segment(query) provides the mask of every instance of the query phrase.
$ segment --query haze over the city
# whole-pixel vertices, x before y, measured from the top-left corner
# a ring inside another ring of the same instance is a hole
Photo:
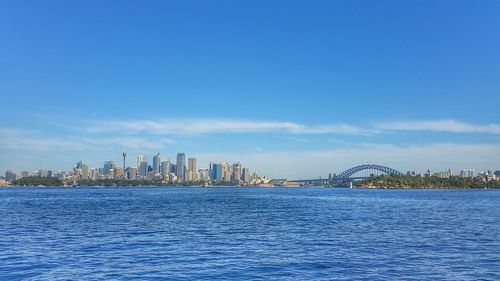
[[[42,169],[70,170],[80,159],[92,167],[101,167],[104,161],[120,161],[123,148],[127,151],[131,164],[139,153],[151,158],[158,152],[173,160],[179,151],[196,158],[200,167],[206,167],[210,161],[240,162],[260,175],[278,178],[314,178],[364,163],[376,163],[402,170],[500,170],[500,36],[500,1],[492,1],[342,1],[147,1],[140,4],[126,1],[43,1],[3,1],[0,5],[0,94],[0,172]]]

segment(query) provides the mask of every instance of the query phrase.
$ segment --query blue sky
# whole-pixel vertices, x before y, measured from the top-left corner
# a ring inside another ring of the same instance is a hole
[[[198,158],[200,168],[210,161],[238,161],[261,174],[276,177],[315,177],[366,162],[385,164],[401,170],[500,169],[500,16],[500,1],[355,1],[1,1],[0,6],[0,95],[2,102],[0,114],[0,170],[69,169],[80,159],[96,167],[108,160],[120,161],[120,151],[125,147],[132,159],[138,154],[152,155],[160,150],[162,156],[174,158],[179,151]]]

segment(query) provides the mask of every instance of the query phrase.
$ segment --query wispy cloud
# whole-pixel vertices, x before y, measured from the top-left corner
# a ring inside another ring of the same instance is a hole
[[[117,146],[121,146],[125,148],[138,149],[161,149],[165,145],[173,142],[171,139],[162,138],[151,140],[144,138],[131,136],[117,137],[93,137],[89,136],[79,137],[74,136],[62,137],[55,137],[47,136],[35,130],[12,129],[0,128],[0,147],[5,148],[19,150],[31,151],[35,150],[40,151],[45,151],[52,150],[56,151],[75,150],[101,150],[107,148],[114,148]]]
[[[376,130],[369,130],[345,124],[341,124],[320,126],[312,126],[291,122],[259,121],[216,119],[171,119],[173,120],[153,121],[148,120],[132,121],[110,121],[96,122],[87,127],[85,130],[90,133],[95,133],[118,132],[131,134],[136,133],[143,132],[162,135],[189,134],[206,134],[229,133],[275,133],[298,134],[334,134],[363,135],[372,134]]]
[[[375,128],[380,130],[403,131],[428,131],[441,132],[464,133],[475,133],[496,134],[500,134],[500,124],[474,124],[457,121],[458,120],[449,119],[447,120],[421,121],[393,122],[389,122],[377,124]]]

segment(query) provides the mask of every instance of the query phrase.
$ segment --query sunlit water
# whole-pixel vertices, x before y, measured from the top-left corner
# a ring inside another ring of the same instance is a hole
[[[126,279],[219,280],[312,280],[353,279],[376,280],[398,279],[413,280],[500,280],[500,191],[408,190],[302,189],[234,188],[123,188],[119,189],[0,189],[0,280],[36,279],[93,280]]]

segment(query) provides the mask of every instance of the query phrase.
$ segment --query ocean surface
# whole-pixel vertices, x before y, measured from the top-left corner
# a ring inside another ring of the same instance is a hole
[[[0,189],[0,280],[283,280],[500,280],[500,191],[482,190],[379,190],[304,188],[181,188],[19,189]]]

